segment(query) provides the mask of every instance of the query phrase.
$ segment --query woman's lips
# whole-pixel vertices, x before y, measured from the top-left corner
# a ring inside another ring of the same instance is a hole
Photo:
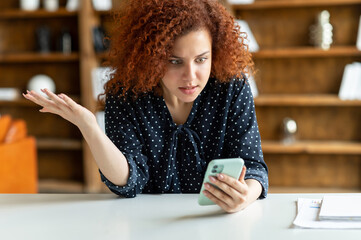
[[[188,95],[189,95],[193,94],[196,90],[198,86],[191,86],[189,87],[179,87],[180,91],[185,94]]]

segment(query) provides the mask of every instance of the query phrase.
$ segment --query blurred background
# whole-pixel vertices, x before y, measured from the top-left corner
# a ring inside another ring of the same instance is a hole
[[[222,4],[235,16],[242,32],[246,32],[255,64],[255,72],[249,77],[255,101],[265,160],[269,167],[270,192],[361,192],[361,39],[360,32],[361,0],[221,0]],[[78,129],[61,118],[50,114],[40,114],[38,106],[22,98],[21,93],[29,89],[36,89],[45,86],[59,93],[65,93],[95,113],[102,124],[103,115],[95,96],[102,91],[101,86],[109,69],[104,65],[109,43],[104,39],[112,27],[112,10],[117,8],[122,0],[7,0],[0,3],[0,192],[55,192],[64,193],[87,192],[109,192],[100,181],[98,170]]]

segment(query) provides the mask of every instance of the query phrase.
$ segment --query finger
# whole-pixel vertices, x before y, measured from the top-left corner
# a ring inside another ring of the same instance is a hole
[[[246,180],[244,180],[246,173],[246,169],[247,171],[246,166],[243,166],[243,168],[241,174],[239,178],[239,181],[243,182]]]
[[[46,94],[49,98],[50,99],[54,102],[59,106],[69,107],[67,105],[60,97],[49,90],[47,89],[41,89],[42,92]]]
[[[75,108],[78,104],[73,100],[65,94],[64,95],[63,93],[59,95],[60,98],[67,103],[67,105],[71,107],[71,108]]]
[[[230,195],[219,188],[214,187],[216,186],[211,185],[215,183],[211,182],[213,183],[211,184],[207,183],[204,184],[205,189],[211,193],[221,201],[228,205],[228,206],[232,206],[233,204],[233,199]],[[215,185],[218,187],[220,186]]]
[[[229,206],[224,202],[215,196],[214,194],[207,190],[204,190],[203,193],[204,195],[227,212],[231,213],[231,207]]]
[[[233,184],[234,180],[238,182],[239,185],[239,183],[236,179],[226,176],[226,178],[222,177],[224,176],[219,176],[219,173],[217,177],[210,176],[209,178],[211,183],[215,185],[225,193],[233,199],[237,199],[239,196],[239,192],[237,192],[236,187],[237,187],[236,184],[238,183],[234,183]],[[220,181],[219,178],[222,178],[223,181]],[[232,199],[231,201],[233,202]]]
[[[51,101],[41,96],[37,93],[34,91],[28,91],[27,89],[27,94],[23,94],[24,97],[29,100],[43,107],[47,105],[51,105],[52,103]]]

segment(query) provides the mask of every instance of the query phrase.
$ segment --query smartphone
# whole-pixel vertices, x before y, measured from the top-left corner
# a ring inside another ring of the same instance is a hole
[[[216,187],[218,187],[210,183],[209,176],[216,176],[216,174],[221,173],[230,176],[234,178],[239,179],[241,173],[244,165],[244,160],[241,158],[227,158],[225,159],[215,159],[209,162],[204,178],[198,200],[199,205],[212,205],[216,204],[203,194],[204,189],[204,183],[208,182],[209,183]]]

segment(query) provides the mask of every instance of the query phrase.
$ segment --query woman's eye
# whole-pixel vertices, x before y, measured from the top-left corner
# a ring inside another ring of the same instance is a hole
[[[205,62],[207,58],[203,57],[203,58],[196,59],[197,64],[198,63],[202,63]]]
[[[170,62],[169,63],[173,65],[177,65],[181,64],[181,61],[180,60],[172,59],[168,61]]]

